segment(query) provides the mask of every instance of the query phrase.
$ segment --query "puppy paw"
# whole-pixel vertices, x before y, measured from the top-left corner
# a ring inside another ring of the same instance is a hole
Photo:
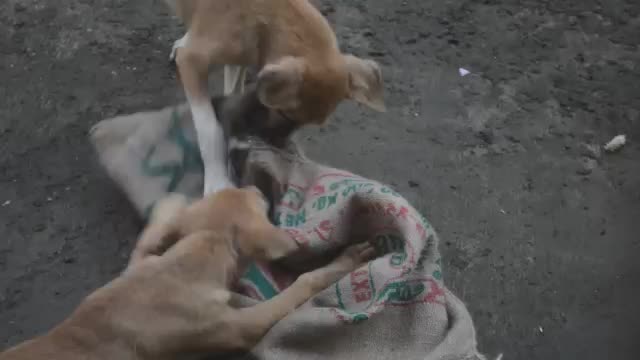
[[[170,52],[169,57],[168,59],[170,64],[175,63],[176,58],[177,48],[176,43],[179,41],[176,41],[172,47],[171,51]]]
[[[374,258],[376,254],[375,248],[368,242],[364,242],[347,247],[333,262],[346,270],[350,271],[358,268]]]
[[[185,34],[183,37],[175,41],[174,41],[169,57],[169,62],[173,63],[175,61],[178,49],[185,46],[188,38],[188,34]]]

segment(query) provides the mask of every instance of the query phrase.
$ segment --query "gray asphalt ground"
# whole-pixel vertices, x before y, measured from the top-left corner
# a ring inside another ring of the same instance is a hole
[[[640,3],[636,0],[502,0],[403,1],[399,0],[323,1],[316,2],[335,27],[345,51],[377,59],[384,67],[388,113],[379,114],[345,103],[327,128],[305,130],[301,139],[314,159],[392,184],[429,218],[441,235],[446,283],[468,304],[476,322],[481,350],[489,354],[505,353],[505,359],[637,359],[640,352],[640,107]],[[46,330],[66,316],[86,294],[115,276],[122,268],[141,225],[127,201],[99,167],[87,139],[87,131],[96,121],[117,114],[157,108],[182,100],[181,89],[166,59],[171,43],[183,32],[160,0],[3,0],[0,4],[0,322],[0,346],[7,346]],[[617,134],[626,134],[630,142],[617,154],[602,153],[601,146]],[[472,73],[462,78],[457,72],[461,66]]]

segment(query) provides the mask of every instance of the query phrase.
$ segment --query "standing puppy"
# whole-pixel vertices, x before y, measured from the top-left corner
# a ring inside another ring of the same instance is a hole
[[[216,120],[216,116],[208,95],[208,76],[211,66],[235,65],[225,69],[225,93],[232,92],[243,79],[243,67],[258,67],[257,88],[259,100],[269,108],[280,112],[288,119],[299,124],[322,124],[343,99],[352,99],[380,111],[384,110],[382,78],[380,68],[374,61],[361,59],[340,53],[336,37],[325,18],[306,0],[166,0],[188,28],[187,34],[175,43],[173,52],[194,120],[199,144],[205,166],[205,195],[233,185],[227,175],[226,152],[223,132]]]

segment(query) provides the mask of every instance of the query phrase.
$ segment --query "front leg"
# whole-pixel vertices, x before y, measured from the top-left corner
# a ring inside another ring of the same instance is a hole
[[[289,287],[273,298],[251,307],[237,310],[233,315],[231,325],[245,342],[247,351],[256,345],[275,324],[315,295],[366,263],[375,255],[375,250],[368,242],[348,247],[340,256],[326,266],[302,275]]]
[[[224,94],[225,96],[236,93],[244,93],[244,84],[246,80],[246,70],[247,70],[244,66],[234,65],[224,65]]]
[[[141,261],[150,256],[160,256],[178,240],[180,233],[179,220],[183,212],[187,207],[188,203],[186,198],[179,194],[171,194],[158,202],[153,209],[148,224],[141,234],[131,255],[128,267],[130,267],[136,263]]]
[[[208,95],[208,79],[210,59],[206,52],[199,48],[197,42],[194,46],[189,38],[186,45],[178,51],[176,59],[178,70],[186,93],[187,99],[191,109],[199,146],[204,166],[204,196],[226,188],[233,187],[227,168],[227,148],[223,129],[218,121]]]

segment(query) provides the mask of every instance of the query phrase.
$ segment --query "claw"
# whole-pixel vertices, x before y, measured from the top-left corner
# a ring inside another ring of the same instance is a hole
[[[171,63],[175,63],[175,61],[177,53],[177,49],[185,46],[188,39],[188,31],[183,37],[179,39],[174,42],[169,56],[169,62]]]

